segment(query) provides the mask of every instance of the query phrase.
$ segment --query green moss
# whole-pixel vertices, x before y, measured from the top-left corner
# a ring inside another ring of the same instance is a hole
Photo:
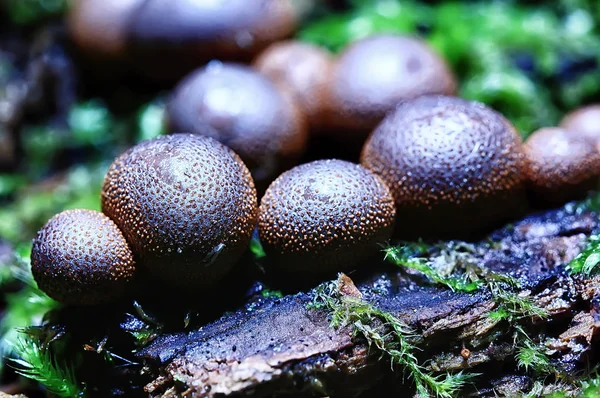
[[[49,218],[63,210],[67,209],[82,208],[96,210],[100,210],[100,190],[108,164],[97,164],[96,165],[80,166],[72,167],[59,182],[49,182],[47,186],[41,185],[35,188],[22,189],[15,192],[13,201],[5,206],[0,207],[0,236],[5,239],[17,244],[29,241],[34,237],[37,230],[43,226]]]
[[[283,297],[283,293],[279,290],[275,290],[267,289],[266,288],[262,290],[261,295],[264,298],[281,298]]]
[[[385,259],[399,266],[412,269],[421,272],[431,279],[433,282],[444,285],[454,291],[466,292],[469,293],[478,290],[482,281],[476,280],[470,280],[467,275],[456,276],[444,275],[427,263],[427,258],[410,257],[410,251],[406,251],[406,246],[394,247],[387,247],[385,250]]]
[[[137,129],[136,142],[152,139],[166,134],[165,121],[164,122],[165,112],[165,104],[163,100],[158,99],[145,105],[137,112]]]
[[[85,387],[76,381],[73,365],[60,362],[52,354],[49,346],[45,345],[37,338],[31,335],[22,333],[17,339],[13,346],[13,353],[17,357],[11,360],[11,364],[19,375],[36,381],[43,385],[49,393],[59,397],[83,397],[85,394]]]
[[[581,252],[567,265],[567,269],[573,274],[581,273],[589,276],[596,268],[596,267],[600,262],[600,238],[597,234],[589,237],[587,247]]]
[[[415,344],[417,336],[411,328],[391,313],[379,309],[359,297],[360,293],[348,278],[341,273],[337,282],[330,282],[321,285],[317,288],[314,301],[309,308],[325,309],[329,314],[332,328],[351,328],[355,336],[360,336],[366,340],[370,348],[374,348],[380,353],[382,358],[389,360],[392,368],[399,367],[404,371],[405,375],[415,383],[417,393],[421,396],[453,397],[476,375],[459,372],[455,374],[435,375],[427,372],[414,355],[419,350]],[[354,294],[347,294],[351,290]],[[345,285],[342,289],[341,284]]]
[[[6,11],[7,15],[12,22],[21,25],[31,25],[36,24],[47,18],[57,17],[64,13],[68,6],[69,0],[7,0],[2,3],[2,7]]]
[[[21,250],[27,252],[26,256],[15,251],[13,262],[2,267],[8,269],[9,273],[3,276],[2,284],[9,283],[13,281],[17,281],[23,284],[23,288],[17,292],[5,294],[6,308],[3,316],[0,322],[0,366],[0,370],[4,362],[4,357],[9,354],[19,338],[19,329],[33,325],[37,325],[41,323],[43,316],[49,311],[57,307],[58,303],[39,290],[30,272],[29,257],[30,245],[27,245]]]
[[[266,256],[266,254],[260,241],[258,237],[256,235],[252,237],[249,247],[256,260],[257,259],[260,259]]]

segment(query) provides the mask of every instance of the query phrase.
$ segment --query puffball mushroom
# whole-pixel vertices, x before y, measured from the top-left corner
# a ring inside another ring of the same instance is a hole
[[[591,139],[600,144],[600,104],[594,104],[582,107],[564,116],[560,123],[560,127],[571,132]]]
[[[212,137],[231,148],[240,156],[250,169],[257,183],[267,185],[278,173],[295,165],[298,159],[305,151],[308,135],[305,119],[290,95],[280,89],[266,77],[249,67],[235,64],[213,62],[189,75],[176,87],[167,105],[167,123],[171,132],[185,132]]]
[[[516,215],[525,201],[524,192],[526,178],[525,161],[521,139],[510,122],[498,113],[482,104],[448,96],[424,96],[404,102],[397,106],[372,133],[363,147],[361,162],[364,166],[378,175],[387,183],[394,197],[398,211],[397,231],[401,235],[435,237],[453,237],[486,228]]]
[[[269,260],[280,272],[316,275],[351,269],[380,250],[379,244],[389,239],[393,231],[395,212],[394,201],[388,188],[380,178],[359,165],[339,160],[320,160],[298,166],[282,174],[268,188],[260,204],[258,227],[260,239]]]
[[[272,42],[290,35],[298,24],[299,12],[291,0],[238,0],[216,1],[178,0],[78,0],[69,14],[72,39],[88,54],[120,58],[125,57],[145,75],[156,78],[176,78],[212,59],[233,60],[250,60],[253,56]]]
[[[139,261],[156,278],[164,281],[172,286],[198,289],[215,282],[225,275],[242,255],[250,240],[256,222],[257,212],[257,200],[256,191],[249,171],[242,161],[233,151],[211,138],[188,134],[175,134],[140,143],[119,156],[109,168],[102,190],[102,210],[119,226]]]
[[[427,94],[454,94],[457,86],[454,76],[444,60],[439,56],[424,42],[416,38],[388,34],[367,37],[348,46],[335,60],[328,78],[327,102],[332,111],[327,123],[334,127],[353,130],[367,133],[377,125],[399,102]]]
[[[528,162],[528,181],[530,189],[538,201],[546,203],[558,203],[583,196],[588,191],[597,187],[600,174],[600,153],[597,141],[562,128],[551,127],[539,129],[530,136],[525,143],[525,152]]]
[[[129,283],[133,279],[136,267],[132,253],[124,237],[113,221],[101,213],[89,210],[66,210],[52,217],[38,232],[33,244],[31,256],[31,270],[39,288],[52,298],[62,303],[78,305],[89,305],[107,303],[123,296]]]
[[[273,80],[287,87],[291,92],[312,126],[317,126],[321,124],[327,105],[325,98],[325,94],[327,87],[329,69],[333,58],[329,52],[317,46],[295,40],[290,40],[272,44],[257,57],[253,64],[256,69]]]
[[[143,4],[145,0],[80,0],[72,2],[67,19],[71,39],[85,52],[94,57],[121,58],[125,57],[128,45],[129,24],[138,8]]]

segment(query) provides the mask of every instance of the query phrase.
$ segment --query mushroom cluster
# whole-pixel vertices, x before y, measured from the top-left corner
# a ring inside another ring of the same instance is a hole
[[[155,279],[174,287],[189,289],[203,288],[220,279],[242,255],[250,240],[257,219],[257,195],[249,170],[235,153],[212,138],[188,134],[175,134],[140,143],[117,158],[107,171],[102,192],[102,213],[87,211],[64,211],[53,218],[37,233],[32,250],[32,271],[41,289],[54,299],[65,303],[88,304],[105,302],[120,298],[125,292],[124,285],[132,280],[137,268],[142,268]]]
[[[248,60],[270,43],[288,36],[295,30],[300,12],[297,3],[291,0],[239,0],[217,1],[175,0],[81,0],[74,2],[68,18],[70,34],[73,40],[84,53],[96,60],[121,61],[148,76],[163,78],[176,78],[211,59],[232,60]]]
[[[418,40],[388,35],[365,39],[352,45],[337,57],[312,46],[290,41],[276,44],[254,61],[255,68],[216,60],[190,74],[174,90],[167,106],[167,123],[172,134],[140,143],[119,156],[107,171],[101,195],[102,213],[83,210],[67,211],[54,216],[38,233],[32,249],[32,271],[41,289],[65,304],[99,304],[122,298],[139,272],[156,281],[189,292],[204,290],[223,278],[241,258],[256,230],[266,253],[267,271],[303,279],[308,275],[321,277],[367,265],[381,244],[393,237],[448,238],[472,236],[518,216],[528,203],[527,193],[538,203],[553,204],[577,197],[594,187],[600,175],[600,108],[590,106],[565,117],[561,127],[545,128],[533,133],[525,143],[507,118],[483,104],[451,96],[457,85],[444,62]],[[334,159],[318,160],[298,165],[307,143],[309,129],[328,129],[339,137],[361,138],[360,164]],[[163,1],[145,1],[136,15],[150,15],[163,9]],[[159,29],[147,35],[167,34]],[[117,7],[134,6],[131,0]]]
[[[454,94],[456,87],[455,79],[444,61],[421,40],[398,35],[380,35],[361,40],[353,44],[337,57],[318,47],[292,40],[276,43],[269,47],[254,60],[252,68],[232,63],[213,62],[192,72],[177,85],[170,98],[167,108],[167,125],[170,132],[189,132],[213,137],[236,151],[250,168],[260,192],[279,174],[295,165],[308,148],[308,131],[315,135],[332,137],[351,152],[358,152],[368,134],[398,102],[427,94]]]
[[[235,150],[250,169],[254,178],[261,188],[283,171],[295,165],[305,150],[308,138],[308,132],[304,115],[288,92],[279,88],[267,78],[250,67],[236,64],[213,61],[189,75],[175,88],[167,106],[167,122],[169,131],[191,133],[214,138]]]

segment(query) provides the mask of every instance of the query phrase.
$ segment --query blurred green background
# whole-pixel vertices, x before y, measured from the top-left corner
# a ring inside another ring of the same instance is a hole
[[[38,291],[26,272],[30,243],[36,231],[54,214],[69,208],[100,209],[100,188],[105,171],[116,155],[135,143],[164,133],[162,122],[165,88],[113,87],[105,91],[94,88],[93,78],[80,73],[65,41],[62,16],[68,6],[68,0],[2,0],[0,8],[0,286],[5,294],[0,333],[14,340],[14,328],[30,325],[55,304]],[[525,137],[539,127],[556,125],[565,113],[584,104],[600,102],[600,0],[561,0],[542,3],[531,1],[451,1],[349,0],[345,1],[318,1],[296,34],[300,39],[318,44],[337,52],[350,42],[378,32],[397,32],[423,37],[448,60],[459,79],[461,96],[487,103],[508,117]],[[0,343],[0,351],[11,349]]]
[[[461,96],[487,103],[506,115],[525,137],[539,127],[556,125],[566,112],[586,103],[600,102],[600,1],[564,0],[543,3],[522,1],[486,1],[464,2],[448,1],[350,0],[346,1],[318,2],[297,33],[298,38],[338,51],[350,42],[378,32],[395,32],[421,36],[445,56],[459,78]],[[54,96],[71,93],[63,103],[52,98],[54,109],[41,112],[37,109],[12,124],[0,122],[0,147],[4,128],[17,129],[19,158],[0,174],[0,237],[17,244],[27,241],[49,216],[65,208],[80,207],[99,208],[98,194],[103,172],[114,156],[135,142],[162,134],[162,101],[165,91],[138,92],[121,90],[108,97],[84,90],[62,87]],[[11,84],[29,82],[32,78],[27,72],[27,62],[34,65],[36,51],[45,56],[68,57],[60,40],[60,19],[68,5],[68,0],[4,0],[2,8],[6,22],[0,32],[0,101],[11,101]],[[28,47],[25,63],[11,54],[10,39]]]

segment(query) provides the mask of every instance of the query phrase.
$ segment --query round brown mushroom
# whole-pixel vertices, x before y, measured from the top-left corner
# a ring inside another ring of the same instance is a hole
[[[583,196],[588,191],[597,187],[600,175],[600,152],[595,141],[562,128],[551,127],[539,129],[530,136],[525,143],[525,152],[528,162],[528,180],[529,186],[537,201],[544,203],[558,203]]]
[[[575,133],[591,139],[600,144],[600,104],[595,104],[582,107],[564,116],[559,126],[573,133]]]
[[[72,39],[80,48],[90,55],[98,57],[122,58],[126,54],[129,24],[133,18],[137,9],[146,0],[79,0],[74,2],[68,15],[68,25]]]
[[[334,63],[329,77],[328,102],[332,112],[327,122],[333,127],[356,130],[367,134],[401,101],[427,94],[454,94],[457,86],[453,75],[444,60],[440,57],[424,42],[416,38],[394,35],[380,35],[368,37],[352,44],[342,52]]]
[[[298,166],[282,174],[270,185],[261,201],[258,226],[260,238],[270,263],[283,273],[294,273],[300,277],[351,269],[378,252],[380,243],[385,242],[392,235],[395,216],[394,202],[389,190],[380,178],[359,165],[341,160],[320,160]]]
[[[360,162],[366,167],[380,176],[388,185],[395,198],[398,216],[397,230],[400,235],[430,237],[454,237],[469,234],[515,216],[524,203],[525,173],[525,163],[521,139],[511,124],[503,116],[482,104],[453,97],[441,96],[424,96],[402,103],[386,117],[365,143]]]
[[[72,36],[75,42],[90,54],[121,58],[126,56],[143,74],[155,78],[177,78],[212,59],[248,61],[270,43],[290,35],[296,27],[299,18],[298,11],[291,0],[239,0],[217,1],[177,0],[78,0],[69,15]]]
[[[294,165],[305,150],[308,136],[305,119],[290,95],[278,88],[275,84],[252,68],[235,64],[223,64],[219,62],[212,63],[194,72],[183,80],[175,89],[167,105],[167,118],[170,132],[186,132],[212,137],[233,149],[249,167],[257,183],[262,186],[267,184],[280,172]]]
[[[34,241],[31,256],[31,265],[32,273],[40,289],[59,302],[76,305],[89,305],[106,303],[122,297],[134,275],[135,267],[133,255],[124,237],[113,221],[101,213],[89,210],[67,210],[52,217],[39,231]]]
[[[188,134],[175,134],[140,143],[117,158],[106,175],[102,191],[102,209],[119,227],[130,244],[141,266],[146,267],[154,277],[174,286],[200,288],[211,284],[226,274],[243,253],[247,246],[256,223],[257,211],[256,191],[248,169],[235,153],[212,138]]]
[[[290,91],[303,111],[311,125],[319,126],[327,105],[324,97],[327,85],[328,71],[332,62],[332,55],[327,51],[317,46],[295,40],[277,42],[268,47],[254,62],[254,67],[273,80],[288,87]]]

